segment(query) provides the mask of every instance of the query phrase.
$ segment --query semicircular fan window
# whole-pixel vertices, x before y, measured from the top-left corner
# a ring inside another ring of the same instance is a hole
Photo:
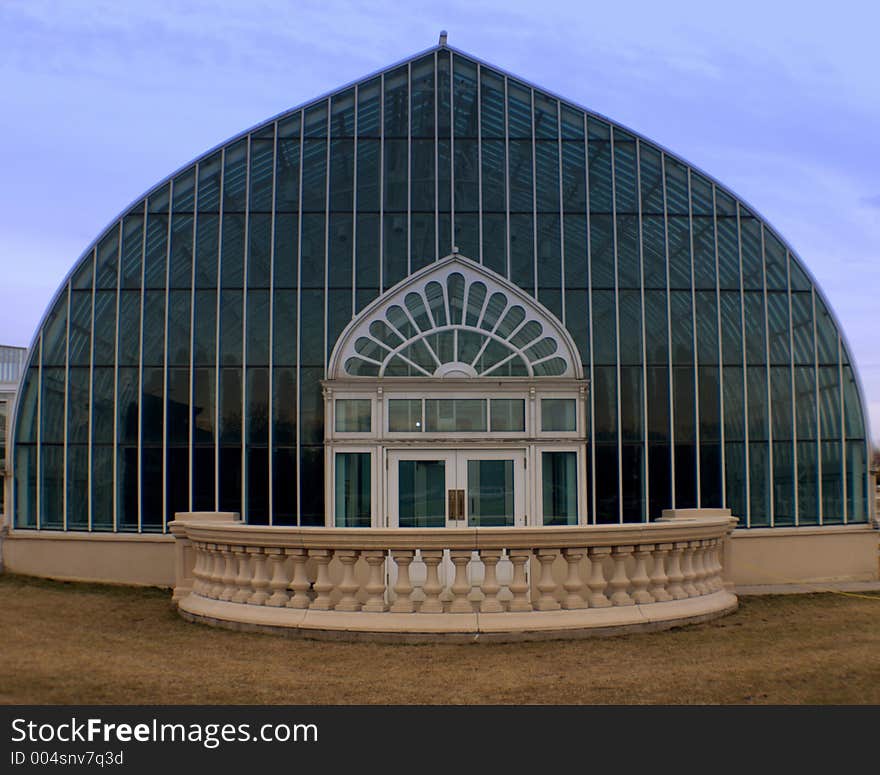
[[[562,376],[571,373],[568,359],[554,331],[520,300],[479,276],[467,277],[462,271],[453,269],[444,275],[433,275],[425,282],[396,295],[355,330],[353,342],[347,349],[343,370],[350,376],[451,377],[493,377]]]

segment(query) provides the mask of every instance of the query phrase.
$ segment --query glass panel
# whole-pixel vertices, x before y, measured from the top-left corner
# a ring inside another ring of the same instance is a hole
[[[548,525],[577,525],[577,476],[576,453],[572,451],[563,452],[542,452],[543,524]]]
[[[370,527],[371,521],[371,453],[336,453],[335,487],[335,527]]]
[[[370,399],[341,399],[335,401],[335,431],[340,432],[352,432],[367,433],[371,431],[371,407],[372,403]]]
[[[430,432],[461,432],[478,431],[483,432],[487,430],[486,415],[486,401],[481,399],[426,399],[426,429]]]
[[[445,498],[446,494],[445,461],[401,460],[398,465],[399,478],[398,487],[398,527],[444,527],[446,512]]]
[[[551,399],[541,399],[541,430],[545,432],[551,431],[562,432],[576,431],[576,403],[574,399]]]
[[[490,404],[491,419],[490,426],[491,430],[497,432],[521,432],[525,431],[524,401],[520,399],[491,399]]]
[[[514,525],[514,467],[513,460],[467,460],[467,494],[468,524],[471,527],[510,526]]]
[[[392,399],[388,401],[389,413],[389,432],[418,432],[422,430],[422,408],[420,399]]]

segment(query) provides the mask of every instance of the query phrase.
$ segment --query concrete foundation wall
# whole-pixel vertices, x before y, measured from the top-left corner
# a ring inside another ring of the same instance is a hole
[[[65,580],[111,583],[145,586],[173,587],[175,575],[174,539],[169,535],[146,536],[142,535],[55,533],[15,530],[1,539],[3,567],[6,572]]]
[[[791,584],[809,582],[848,581],[878,581],[878,563],[880,547],[880,532],[867,525],[837,526],[735,530],[733,535],[731,579],[738,585]]]
[[[58,533],[15,530],[0,539],[3,567],[8,572],[67,580],[173,587],[175,579],[174,539],[170,536]],[[878,564],[878,544],[880,533],[866,525],[846,526],[738,530],[733,533],[731,578],[736,585],[769,585],[832,581],[870,581],[880,579]]]

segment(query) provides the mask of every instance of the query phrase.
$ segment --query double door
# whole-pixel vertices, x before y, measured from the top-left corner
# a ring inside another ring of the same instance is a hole
[[[480,449],[476,450],[389,450],[388,455],[388,483],[389,527],[509,527],[525,525],[525,449],[503,450]]]

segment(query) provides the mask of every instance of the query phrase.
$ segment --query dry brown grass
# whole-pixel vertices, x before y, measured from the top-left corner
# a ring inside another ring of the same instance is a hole
[[[0,630],[6,663],[0,683],[0,703],[69,704],[493,704],[880,703],[880,595],[825,594],[743,598],[739,612],[715,622],[659,633],[563,642],[457,645],[390,645],[307,641],[218,630],[185,622],[173,611],[167,591],[51,582],[7,575],[0,577]]]

